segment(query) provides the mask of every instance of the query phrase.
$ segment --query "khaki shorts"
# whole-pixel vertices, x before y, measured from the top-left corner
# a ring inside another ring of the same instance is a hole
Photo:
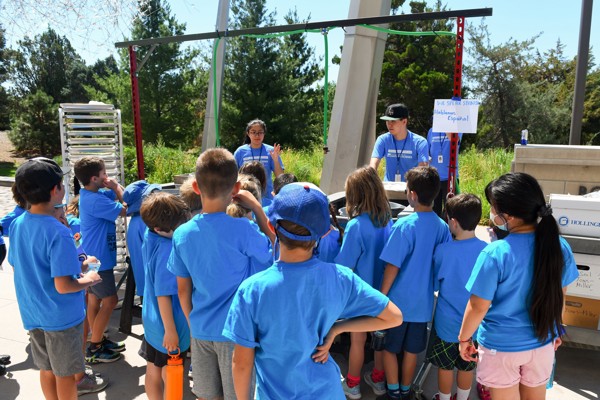
[[[84,358],[82,350],[83,346],[83,322],[75,326],[61,331],[47,331],[40,329],[35,329],[30,331],[30,337],[31,347],[34,364],[41,370],[52,371],[54,375],[64,377],[74,375],[78,373],[84,372]]]

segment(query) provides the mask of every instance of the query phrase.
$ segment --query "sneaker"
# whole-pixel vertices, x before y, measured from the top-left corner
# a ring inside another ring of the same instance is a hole
[[[102,378],[94,375],[84,374],[83,378],[77,385],[77,392],[79,396],[90,393],[95,393],[101,391],[106,388],[108,384],[108,380]]]
[[[492,400],[491,394],[489,390],[487,390],[484,386],[479,383],[477,383],[477,392],[480,400]]]
[[[126,347],[124,342],[123,341],[119,342],[115,342],[110,340],[105,336],[104,335],[101,343],[104,348],[111,351],[116,352],[122,352],[124,351]]]
[[[92,351],[90,347],[87,348],[85,357],[85,361],[92,364],[97,363],[109,363],[114,362],[120,359],[121,355],[120,353],[105,349],[102,345],[94,351]]]
[[[7,371],[7,367],[4,365],[0,364],[0,377],[6,375]]]
[[[382,395],[377,397],[376,400],[398,400],[402,398],[398,390],[397,393],[396,393],[392,395],[389,391],[386,390],[386,393]]]
[[[400,395],[400,399],[403,400],[414,400],[414,393],[412,389],[407,392],[401,392]]]
[[[9,365],[11,363],[10,358],[11,358],[10,355],[0,355],[0,365]]]
[[[342,381],[342,386],[345,396],[350,399],[355,400],[361,399],[360,385],[357,385],[351,388],[348,386],[346,380]]]
[[[375,395],[382,395],[386,393],[387,391],[385,381],[377,382],[372,381],[371,371],[365,373],[364,377],[364,381],[371,387]]]
[[[432,400],[438,400],[440,399],[439,392],[435,394],[432,398]],[[457,394],[453,394],[455,395],[451,395],[450,400],[456,400],[457,396]]]
[[[192,365],[190,364],[188,372],[188,378],[191,380],[193,380]]]

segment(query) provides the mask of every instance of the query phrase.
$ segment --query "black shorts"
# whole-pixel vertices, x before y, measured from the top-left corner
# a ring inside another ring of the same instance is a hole
[[[385,350],[389,352],[398,354],[405,351],[409,353],[417,354],[420,353],[426,349],[427,335],[427,322],[404,322],[403,324],[397,327],[387,330],[385,341]]]
[[[145,338],[142,341],[138,354],[147,361],[153,363],[157,367],[161,368],[167,365],[167,361],[170,357],[169,355],[158,350],[148,343]],[[186,359],[189,348],[180,353],[180,357],[184,360]]]
[[[443,370],[452,370],[455,368],[459,371],[463,371],[467,372],[476,369],[476,362],[467,362],[461,358],[459,348],[459,343],[447,342],[443,340],[434,334],[431,339],[433,341],[428,359],[432,364]]]

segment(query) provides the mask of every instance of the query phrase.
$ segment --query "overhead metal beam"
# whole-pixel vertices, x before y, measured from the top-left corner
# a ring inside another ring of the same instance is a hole
[[[204,33],[152,38],[120,42],[115,43],[115,47],[120,48],[131,46],[141,46],[157,44],[178,43],[189,41],[212,39],[223,37],[234,37],[246,35],[275,33],[286,32],[297,30],[305,30],[355,26],[363,24],[375,25],[402,22],[447,19],[461,17],[467,18],[472,17],[483,17],[492,15],[492,8],[481,8],[477,9],[472,9],[406,14],[336,20],[317,22],[310,22],[303,24],[291,24],[254,28],[208,32]]]

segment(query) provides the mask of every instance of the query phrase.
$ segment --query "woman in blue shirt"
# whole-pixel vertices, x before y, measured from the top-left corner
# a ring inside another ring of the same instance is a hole
[[[545,399],[546,384],[551,374],[555,351],[561,343],[562,325],[562,312],[566,287],[577,278],[578,274],[570,247],[560,236],[557,223],[538,183],[532,176],[522,173],[508,173],[488,184],[485,191],[487,199],[491,206],[490,220],[499,228],[511,232],[506,238],[489,244],[479,256],[466,287],[471,293],[459,335],[461,357],[467,361],[478,361],[477,381],[490,388],[493,399]],[[472,337],[476,330],[479,349],[474,348]]]

